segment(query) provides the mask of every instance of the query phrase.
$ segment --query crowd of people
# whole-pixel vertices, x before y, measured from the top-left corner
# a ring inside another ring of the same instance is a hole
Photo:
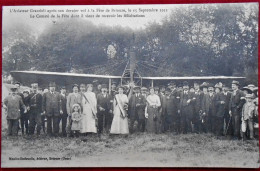
[[[189,86],[188,82],[184,81],[182,85],[176,86],[175,82],[171,82],[166,86],[152,87],[148,88],[131,85],[127,87],[125,86],[117,86],[113,81],[110,94],[106,84],[99,84],[96,88],[91,84],[73,84],[71,93],[67,94],[65,87],[61,87],[60,92],[57,92],[55,83],[51,82],[48,89],[42,90],[37,83],[32,84],[32,89],[20,92],[20,83],[16,82],[11,89],[11,94],[4,99],[3,106],[6,111],[6,115],[8,126],[8,135],[17,136],[20,129],[23,135],[35,135],[46,134],[50,136],[77,137],[92,134],[100,135],[105,134],[113,135],[118,134],[129,135],[138,132],[145,132],[158,134],[168,132],[174,134],[199,133],[210,133],[220,137],[228,135],[235,140],[242,139],[254,139],[258,132],[258,115],[258,87],[251,84],[245,87],[239,88],[239,82],[234,80],[231,84],[231,89],[220,82],[215,85],[205,82],[201,84],[194,82],[192,87]],[[46,130],[46,119],[47,121],[47,133]]]

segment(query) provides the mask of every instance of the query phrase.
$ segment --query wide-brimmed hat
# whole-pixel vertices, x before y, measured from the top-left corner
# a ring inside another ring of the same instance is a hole
[[[254,99],[255,98],[254,94],[246,94],[245,98],[249,98]]]

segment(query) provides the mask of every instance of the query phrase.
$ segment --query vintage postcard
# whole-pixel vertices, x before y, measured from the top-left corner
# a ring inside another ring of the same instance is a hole
[[[213,4],[114,5],[18,6],[3,6],[2,25],[2,113],[1,164],[3,168],[32,167],[169,167],[259,168],[258,88],[258,35],[259,7],[258,3],[219,3]]]

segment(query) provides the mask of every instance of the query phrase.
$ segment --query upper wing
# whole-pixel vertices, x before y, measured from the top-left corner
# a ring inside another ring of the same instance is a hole
[[[188,77],[184,76],[186,77],[142,77],[142,79],[153,80],[216,80],[231,79],[243,79],[246,77],[242,77],[228,76],[186,76]]]
[[[25,85],[29,85],[36,82],[40,85],[48,87],[49,82],[56,82],[56,84],[65,86],[74,84],[75,83],[79,84],[82,83],[86,83],[84,84],[91,83],[95,78],[104,79],[119,79],[122,77],[120,76],[101,75],[89,74],[85,74],[67,73],[55,72],[35,71],[12,71],[11,74],[17,81],[21,82]],[[108,80],[103,82],[108,83]]]

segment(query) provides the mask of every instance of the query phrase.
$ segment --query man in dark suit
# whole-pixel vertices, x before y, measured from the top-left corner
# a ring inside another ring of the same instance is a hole
[[[173,134],[178,134],[179,132],[179,118],[177,100],[175,95],[171,93],[171,89],[170,88],[166,88],[165,92],[165,96],[163,98],[161,102],[162,102],[162,115],[164,119],[164,131],[169,131],[175,133]]]
[[[49,86],[49,91],[44,94],[43,97],[43,112],[46,113],[47,121],[47,133],[49,136],[53,136],[54,135],[55,137],[58,136],[59,130],[59,125],[60,115],[63,114],[61,106],[60,94],[54,90],[56,86],[55,83],[50,83]],[[52,126],[53,124],[53,128]]]
[[[205,120],[206,132],[212,132],[212,126],[214,121],[212,117],[214,115],[215,111],[215,101],[214,86],[212,84],[208,84],[208,93],[203,95],[202,104],[202,112],[204,117],[205,115]]]
[[[37,131],[37,135],[40,135],[41,128],[42,126],[42,122],[41,117],[43,97],[42,96],[37,90],[38,88],[38,84],[36,83],[34,84],[32,84],[32,88],[33,92],[29,95],[29,109],[30,107],[29,114],[29,134],[32,135],[33,135],[35,130],[35,126],[37,125],[36,129]]]
[[[215,105],[216,111],[214,116],[213,117],[214,122],[213,125],[213,132],[218,136],[222,136],[223,134],[224,123],[225,105],[226,96],[221,92],[222,88],[220,84],[216,84],[215,87],[215,93],[216,91],[215,98]]]
[[[227,86],[223,85],[222,92],[225,98],[224,99],[224,121],[225,125],[224,123],[225,127],[224,132],[225,134],[230,136],[232,133],[232,123],[231,118],[229,114],[229,105],[231,97],[231,93],[229,92],[228,91],[229,88]]]
[[[203,96],[203,94],[201,90],[200,91],[200,86],[198,82],[194,82],[194,92],[195,90],[194,94],[195,100],[193,104],[194,114],[193,118],[194,130],[197,133],[201,132],[200,131],[201,123],[200,116],[202,111],[201,108],[201,103]]]
[[[138,86],[137,86],[135,87],[134,88],[134,94],[130,97],[129,102],[129,110],[130,120],[130,124],[129,128],[131,133],[135,132],[134,131],[134,124],[136,120],[138,123],[138,129],[140,132],[144,132],[145,126],[145,110],[146,100],[144,96],[142,95],[140,91],[142,89]]]
[[[111,129],[112,119],[112,109],[113,101],[112,96],[108,94],[107,84],[102,84],[101,87],[101,94],[100,92],[97,96],[97,108],[98,126],[98,132],[100,135],[103,131],[104,128],[106,132],[109,133],[110,127]]]
[[[191,127],[193,115],[192,103],[194,102],[195,98],[194,98],[192,93],[189,92],[189,87],[188,82],[185,81],[183,84],[183,92],[180,93],[180,98],[179,111],[177,112],[180,112],[181,130],[182,134],[183,133],[191,132],[192,131],[192,127]]]
[[[240,132],[241,122],[242,108],[244,103],[242,99],[243,96],[244,98],[244,95],[242,91],[238,89],[239,87],[239,82],[234,80],[233,82],[232,80],[232,88],[233,92],[232,92],[230,101],[229,106],[229,113],[232,118],[232,121],[234,140],[238,140],[236,139],[240,138]]]
[[[62,101],[60,101],[62,112],[62,114],[60,116],[60,120],[62,124],[62,136],[65,137],[67,136],[66,129],[67,122],[67,118],[68,116],[66,107],[67,101],[66,89],[65,86],[62,86],[60,96],[60,100]]]

